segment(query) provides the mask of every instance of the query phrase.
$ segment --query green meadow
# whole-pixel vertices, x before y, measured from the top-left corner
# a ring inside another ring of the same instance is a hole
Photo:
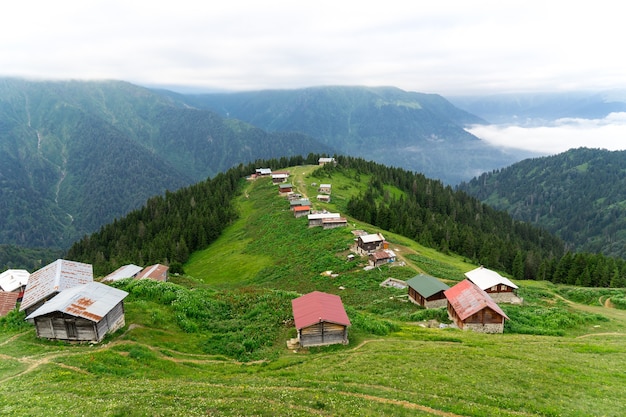
[[[264,178],[246,183],[238,202],[239,217],[212,246],[193,254],[181,275],[171,275],[169,283],[123,280],[114,285],[130,293],[125,302],[126,326],[97,344],[74,344],[37,339],[33,327],[15,312],[0,320],[0,415],[19,416],[427,416],[624,416],[626,392],[626,290],[565,287],[541,281],[517,281],[523,306],[502,306],[509,317],[504,334],[488,335],[450,329],[444,309],[424,310],[407,301],[406,290],[380,287],[380,283],[389,277],[405,280],[421,272],[436,276],[452,285],[463,278],[463,273],[476,267],[460,257],[439,253],[401,236],[349,219],[349,227],[329,230],[308,227],[306,218],[296,219],[270,179]],[[286,348],[286,341],[295,336],[290,300],[313,289],[341,295],[351,321],[348,344],[294,351]],[[290,167],[292,183],[318,207],[343,213],[348,196],[364,191],[369,179],[342,176],[316,177],[315,167]],[[365,270],[366,259],[346,260],[356,229],[383,233],[399,256],[398,265]],[[333,184],[331,204],[315,203],[319,183]],[[443,327],[428,327],[434,318]]]

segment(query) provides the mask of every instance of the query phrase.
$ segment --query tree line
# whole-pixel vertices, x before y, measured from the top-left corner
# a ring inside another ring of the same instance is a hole
[[[246,176],[254,172],[255,168],[266,167],[273,169],[289,166],[317,163],[317,155],[311,154],[306,158],[302,156],[258,161],[245,165],[240,165],[206,180],[180,189],[174,192],[166,191],[164,195],[156,196],[149,199],[144,206],[113,222],[101,227],[99,231],[84,237],[72,245],[67,254],[69,259],[93,264],[94,274],[102,276],[111,272],[120,266],[131,263],[142,265],[161,263],[169,265],[172,272],[182,272],[182,266],[193,252],[206,247],[218,238],[224,229],[237,218],[237,212],[234,206],[234,198],[241,190]]]
[[[406,237],[443,252],[451,252],[464,256],[471,262],[506,272],[518,279],[538,279],[581,286],[620,287],[626,286],[626,260],[592,253],[573,253],[566,250],[564,242],[544,229],[513,218],[505,212],[496,210],[464,192],[445,185],[439,181],[399,168],[390,167],[356,158],[339,156],[337,167],[327,166],[320,168],[320,175],[332,175],[332,170],[342,170],[344,175],[352,175],[358,181],[363,174],[371,177],[367,191],[350,199],[347,204],[347,213],[353,217]],[[392,185],[404,192],[396,198],[384,185]]]

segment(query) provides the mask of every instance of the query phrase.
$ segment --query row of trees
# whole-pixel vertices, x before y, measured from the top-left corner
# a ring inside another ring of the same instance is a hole
[[[543,229],[521,221],[514,220],[509,214],[494,209],[465,193],[418,174],[349,157],[338,157],[338,167],[325,166],[319,175],[332,175],[332,170],[343,170],[344,175],[353,175],[357,181],[364,174],[371,178],[368,191],[349,200],[347,206],[348,214],[358,219],[413,239],[424,245],[445,252],[453,252],[466,257],[473,262],[507,272],[519,279],[543,279],[558,283],[587,286],[626,286],[626,262],[621,259],[611,258],[600,254],[580,253],[574,254],[565,250],[563,241]],[[387,185],[395,186],[404,192],[398,197],[394,197]]]
[[[317,163],[317,156],[311,154],[306,159],[302,156],[255,162],[247,165],[240,165],[199,183],[149,199],[145,205],[122,218],[102,227],[99,231],[76,242],[70,249],[67,256],[71,259],[93,264],[95,275],[105,275],[122,265],[130,263],[141,265],[156,263],[169,264],[171,272],[179,272],[191,253],[207,246],[219,237],[224,228],[237,218],[237,213],[233,204],[234,198],[241,190],[241,184],[245,177],[261,166],[274,169],[307,163]]]

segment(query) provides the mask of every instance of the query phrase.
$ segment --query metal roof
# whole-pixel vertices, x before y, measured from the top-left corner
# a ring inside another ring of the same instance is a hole
[[[496,272],[480,266],[480,267],[465,273],[465,276],[480,288],[484,290],[500,284],[503,284],[515,289],[519,287],[508,279],[502,276]]]
[[[20,308],[21,311],[56,293],[75,286],[93,281],[93,270],[92,265],[78,262],[59,259],[32,273],[28,281]]]
[[[305,205],[306,205],[310,206],[311,204],[309,199],[305,198],[301,199],[291,200],[290,202],[290,206]]]
[[[0,289],[4,291],[9,292],[13,291],[27,284],[30,274],[27,270],[19,269],[10,269],[0,273]]]
[[[341,325],[350,326],[351,324],[343,305],[340,297],[336,295],[315,291],[292,300],[292,306],[295,326],[298,330],[321,322],[327,322]]]
[[[463,320],[484,309],[489,308],[507,319],[508,317],[488,294],[473,283],[466,279],[457,284],[443,293],[456,312],[459,318]]]
[[[165,265],[160,264],[156,264],[144,268],[137,276],[138,279],[152,279],[161,281],[162,280],[166,280],[167,274],[169,267]]]
[[[142,267],[133,264],[129,264],[120,267],[116,270],[103,278],[102,281],[116,281],[121,279],[135,277],[142,269]]]
[[[437,293],[448,290],[450,287],[436,278],[429,275],[424,274],[420,274],[406,281],[407,285],[412,288],[423,297],[427,298]]]
[[[18,297],[19,299],[19,292],[4,292],[0,291],[0,317],[4,316],[14,309],[15,309],[17,302]]]
[[[311,207],[308,205],[301,205],[303,206],[298,206],[294,207],[294,211],[298,212],[301,211],[310,211]]]
[[[309,214],[308,217],[309,220],[316,220],[330,218],[340,218],[340,214],[338,213],[332,213],[328,212],[326,213],[317,213]]]
[[[86,284],[80,285],[64,290],[26,317],[27,321],[28,320],[57,311],[77,317],[81,317],[94,322],[98,322],[128,295],[128,292],[97,282],[91,282]]]
[[[369,243],[381,241],[384,241],[384,237],[381,233],[377,233],[375,234],[371,234],[363,235],[358,238],[364,243]]]

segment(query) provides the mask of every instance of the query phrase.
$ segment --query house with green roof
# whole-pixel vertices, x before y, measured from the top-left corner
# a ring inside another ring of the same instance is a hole
[[[406,281],[409,299],[414,303],[426,308],[436,308],[445,307],[447,304],[447,300],[443,292],[450,288],[449,286],[434,277],[424,274],[420,274]]]

